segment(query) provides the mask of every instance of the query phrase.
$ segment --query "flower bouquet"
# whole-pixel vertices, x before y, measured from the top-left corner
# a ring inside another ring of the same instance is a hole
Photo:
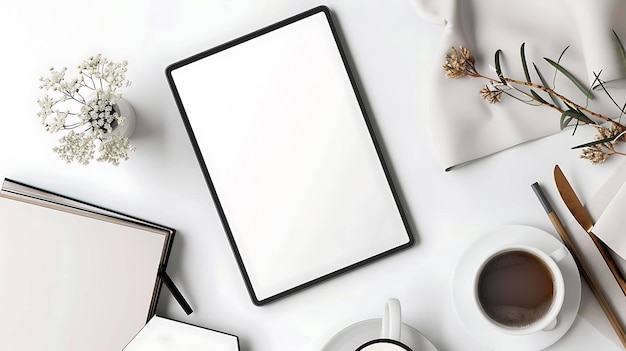
[[[48,76],[40,78],[40,89],[50,93],[37,100],[40,110],[37,114],[46,130],[51,133],[66,132],[59,140],[60,144],[52,149],[67,163],[74,161],[86,165],[96,157],[96,148],[98,153],[96,160],[118,165],[120,161],[129,159],[129,153],[135,151],[135,146],[130,144],[129,137],[134,127],[134,112],[131,106],[122,98],[122,94],[118,92],[118,88],[130,86],[130,81],[126,79],[127,62],[113,63],[99,54],[90,57],[78,66],[78,76],[66,80],[67,67],[59,69],[50,68]]]

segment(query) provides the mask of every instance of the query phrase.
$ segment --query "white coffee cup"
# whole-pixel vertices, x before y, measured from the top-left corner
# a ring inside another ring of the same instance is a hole
[[[501,247],[495,250],[482,261],[474,275],[474,300],[485,319],[495,328],[504,333],[515,335],[526,335],[542,331],[552,330],[557,326],[559,313],[564,302],[565,290],[563,275],[557,263],[568,255],[567,249],[563,246],[548,254],[537,248],[527,245],[520,244]]]
[[[371,340],[358,347],[356,351],[417,351],[412,349],[403,343],[401,341],[402,318],[401,313],[401,308],[399,300],[395,298],[391,298],[386,302],[383,314],[381,331],[378,339]]]

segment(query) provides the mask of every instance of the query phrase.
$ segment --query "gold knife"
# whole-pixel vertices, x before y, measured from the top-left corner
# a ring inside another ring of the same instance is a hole
[[[621,289],[624,295],[626,295],[626,281],[618,266],[605,243],[598,238],[592,231],[594,224],[588,212],[584,207],[558,165],[554,167],[554,176],[557,188],[565,204],[576,220],[589,235],[606,263]]]

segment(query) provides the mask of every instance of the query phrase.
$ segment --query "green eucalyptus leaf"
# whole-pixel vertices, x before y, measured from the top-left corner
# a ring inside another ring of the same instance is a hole
[[[613,32],[613,33],[616,39],[621,52],[624,63],[626,66],[626,51],[623,44],[621,40],[615,31],[614,29]]]
[[[597,87],[601,89],[609,98],[612,102],[620,111],[620,118],[625,112],[626,114],[626,110],[623,109],[626,108],[626,103],[624,106],[620,107],[620,106],[616,101],[611,94],[606,88],[603,81],[599,79],[599,72],[597,75],[594,71],[595,80],[594,78],[594,85],[597,81],[598,85]]]
[[[531,88],[530,92],[533,97],[537,100],[543,104],[550,104],[547,101],[540,96],[533,90]]]
[[[579,125],[580,125],[580,121],[578,120],[577,119],[574,127],[574,128],[572,132],[572,136],[574,136],[577,130]]]
[[[591,90],[584,85],[569,72],[569,71],[559,64],[548,58],[543,58],[556,69],[566,77],[589,99],[593,99],[593,95]]]
[[[549,86],[547,82],[540,71],[537,66],[533,63],[533,66],[542,83],[543,87],[549,88]],[[559,109],[563,110],[560,100],[553,94],[549,93],[548,94],[556,107],[557,106]]]
[[[500,80],[503,84],[507,84],[507,83],[504,78],[502,73],[500,61],[500,56],[503,50],[499,49],[495,52],[495,66],[496,72]]]
[[[567,110],[562,113],[562,117],[571,117],[588,124],[596,124],[596,123],[579,110],[570,109],[568,110]]]
[[[560,129],[562,130],[569,126],[569,125],[573,119],[572,117],[561,115],[560,124]]]
[[[520,98],[520,97],[510,93],[507,91],[503,90],[502,92],[506,95],[528,105],[533,106],[541,106],[541,103],[540,103],[535,100],[529,98],[527,99]]]
[[[572,135],[574,135],[580,122],[578,119],[575,119],[568,114],[562,113],[561,116],[561,129],[563,129],[568,126],[571,122],[573,119],[576,122],[574,128]],[[568,109],[572,111],[576,111],[573,107],[566,102],[564,102]]]
[[[560,54],[557,61],[556,62],[560,65],[562,59],[565,53],[569,48],[570,47],[569,45],[565,47]],[[558,70],[555,70],[553,80],[553,87],[556,87],[556,79],[558,75]]]
[[[606,94],[610,96],[610,95],[603,85],[605,82],[600,79],[600,75],[602,74],[602,70],[600,70],[597,74],[595,71],[591,71],[594,76],[594,80],[591,85],[591,86],[594,91],[603,90]]]
[[[531,78],[528,70],[525,52],[525,43],[522,43],[520,49],[520,53],[522,66],[526,80],[529,83],[531,83]]]
[[[602,144],[611,142],[615,139],[611,137],[612,138],[607,138],[599,140],[597,140],[587,143],[572,147],[571,149],[575,149],[587,147],[599,144]]]

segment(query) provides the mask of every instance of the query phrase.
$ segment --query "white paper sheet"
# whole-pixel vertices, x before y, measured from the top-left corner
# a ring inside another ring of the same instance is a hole
[[[617,254],[623,259],[626,258],[626,182],[615,192],[613,197],[598,219],[593,228],[593,232]]]

